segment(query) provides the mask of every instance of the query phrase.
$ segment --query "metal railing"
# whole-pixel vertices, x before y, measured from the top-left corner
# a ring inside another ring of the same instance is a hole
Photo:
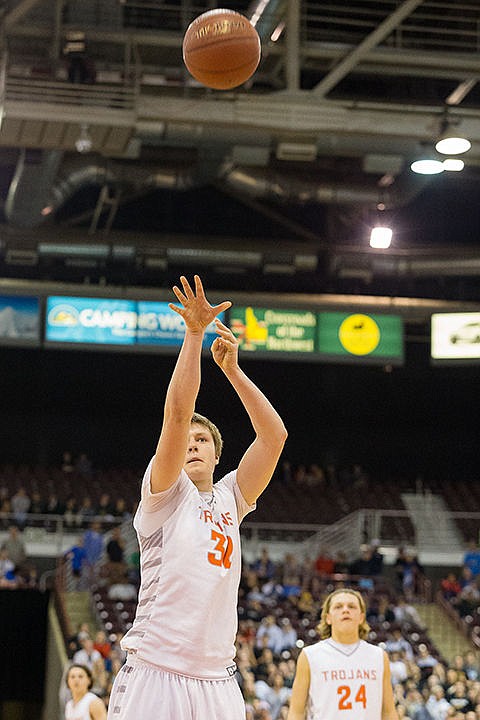
[[[136,87],[131,84],[120,85],[92,84],[80,84],[34,79],[25,79],[8,76],[5,83],[4,101],[11,102],[39,103],[52,105],[67,106],[92,107],[113,110],[134,112],[136,105]]]

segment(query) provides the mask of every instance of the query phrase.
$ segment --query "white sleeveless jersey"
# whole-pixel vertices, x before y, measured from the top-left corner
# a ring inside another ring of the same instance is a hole
[[[121,642],[122,649],[135,651],[140,659],[169,671],[200,679],[222,679],[234,674],[235,639],[237,628],[237,599],[241,570],[241,557],[239,524],[245,515],[256,507],[245,502],[236,481],[236,471],[229,473],[214,485],[214,506],[210,507],[183,470],[174,485],[164,492],[152,494],[150,487],[151,461],[143,479],[141,500],[134,519],[141,552],[141,584],[135,621]]]
[[[355,646],[345,645],[326,639],[303,649],[310,665],[310,684],[307,713],[307,720],[381,720],[382,712],[384,662],[383,650],[362,640]]]
[[[65,720],[91,720],[89,709],[92,701],[98,697],[95,694],[88,691],[81,700],[75,705],[72,699],[68,700],[65,707]]]

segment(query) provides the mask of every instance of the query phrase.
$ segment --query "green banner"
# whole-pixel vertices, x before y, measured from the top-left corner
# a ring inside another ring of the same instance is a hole
[[[241,350],[255,351],[301,353],[313,353],[315,349],[316,328],[317,322],[315,313],[309,311],[286,309],[271,309],[251,307],[233,307],[229,313],[231,329],[240,342]]]
[[[321,355],[328,356],[338,359],[344,358],[355,359],[376,359],[380,363],[386,361],[399,364],[403,362],[403,323],[401,317],[392,315],[332,312],[318,314],[318,343],[317,350]]]

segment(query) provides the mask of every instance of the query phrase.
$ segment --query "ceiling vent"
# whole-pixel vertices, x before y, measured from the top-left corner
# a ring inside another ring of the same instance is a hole
[[[317,156],[317,146],[313,143],[279,143],[277,147],[276,154],[277,159],[292,162],[312,162],[316,160]]]

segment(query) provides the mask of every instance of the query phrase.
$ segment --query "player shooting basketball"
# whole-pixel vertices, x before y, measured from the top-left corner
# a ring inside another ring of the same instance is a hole
[[[169,305],[186,321],[185,337],[167,390],[162,428],[157,448],[144,476],[139,507],[134,520],[141,551],[141,585],[135,622],[123,639],[122,646],[128,653],[126,664],[117,675],[111,697],[108,717],[117,720],[179,720],[245,720],[245,706],[234,673],[234,644],[237,626],[236,604],[241,568],[239,524],[270,481],[287,436],[283,422],[266,397],[238,365],[238,343],[233,334],[216,316],[232,304],[227,301],[213,307],[207,300],[200,278],[196,275],[194,290],[182,275],[181,288],[172,288],[181,306]],[[213,476],[222,448],[221,434],[210,421],[193,411],[200,387],[202,342],[207,326],[215,320],[218,335],[211,347],[213,358],[236,392],[252,423],[256,436],[236,468],[214,485]]]

